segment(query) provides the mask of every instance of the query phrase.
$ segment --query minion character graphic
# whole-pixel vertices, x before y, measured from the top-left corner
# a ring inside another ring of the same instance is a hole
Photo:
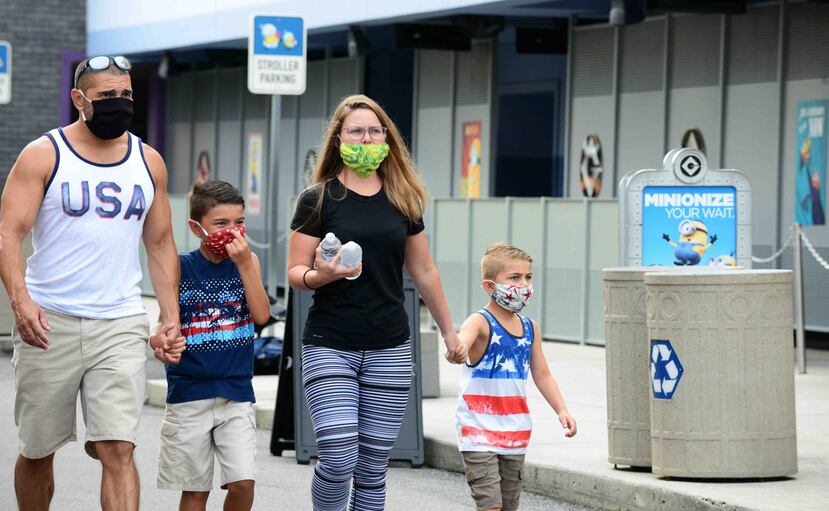
[[[736,261],[733,255],[722,255],[715,257],[709,258],[707,263],[709,267],[737,267]]]
[[[680,237],[678,242],[671,241],[669,234],[663,234],[662,238],[672,246],[675,247],[674,255],[676,259],[673,263],[678,266],[693,265],[698,265],[704,254],[717,240],[717,236],[713,235],[709,238],[706,225],[698,220],[685,220],[679,224]]]

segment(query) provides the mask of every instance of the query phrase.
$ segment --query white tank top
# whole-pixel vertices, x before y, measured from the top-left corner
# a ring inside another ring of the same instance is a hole
[[[144,313],[140,287],[142,276],[139,255],[143,226],[154,197],[154,183],[144,157],[141,139],[128,132],[128,149],[122,161],[110,164],[97,164],[84,159],[72,147],[59,127],[47,133],[56,150],[55,167],[46,186],[44,197],[32,230],[34,254],[28,259],[25,284],[33,300],[42,307],[72,316],[96,319],[111,319]]]

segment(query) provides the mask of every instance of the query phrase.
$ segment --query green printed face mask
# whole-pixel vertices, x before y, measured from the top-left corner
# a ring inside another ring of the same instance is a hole
[[[382,144],[360,144],[340,143],[340,154],[344,164],[356,173],[359,177],[367,177],[374,173],[382,162],[387,156],[389,152],[389,145],[384,143]]]

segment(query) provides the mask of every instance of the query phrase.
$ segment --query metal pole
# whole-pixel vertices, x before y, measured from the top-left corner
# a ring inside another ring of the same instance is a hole
[[[800,224],[794,224],[794,238],[793,242],[794,252],[794,261],[793,265],[794,271],[794,316],[796,335],[796,355],[798,371],[801,375],[806,373],[806,361],[804,327],[804,311],[803,288],[802,260],[801,229]]]
[[[618,162],[619,148],[619,124],[621,69],[621,27],[615,25],[614,30],[614,50],[613,73],[613,82],[612,86],[613,96],[613,117],[612,156],[613,160],[612,171],[612,176],[611,197],[616,197],[617,192],[615,184],[618,182],[619,168]]]
[[[570,197],[571,175],[571,167],[570,163],[572,130],[571,126],[572,116],[572,112],[573,90],[572,92],[575,48],[575,33],[574,28],[577,22],[577,16],[571,15],[568,21],[568,36],[567,34],[568,47],[566,64],[565,93],[565,108],[564,112],[565,116],[564,125],[565,134],[563,152],[562,179],[563,180],[561,197]]]
[[[585,345],[587,341],[588,332],[589,286],[590,260],[590,244],[592,228],[591,221],[592,204],[590,199],[583,199],[584,208],[585,228],[584,251],[585,255],[581,285],[581,335],[580,344]]]
[[[269,290],[277,297],[278,291],[278,274],[280,270],[276,255],[279,235],[279,229],[282,225],[278,206],[279,186],[278,182],[279,170],[280,133],[282,112],[280,95],[270,95],[268,137],[268,172],[263,174],[267,176],[265,183],[269,186],[267,194],[268,199],[265,209],[265,226],[264,230],[267,234],[264,242],[269,246],[264,252],[268,259],[266,276]]]

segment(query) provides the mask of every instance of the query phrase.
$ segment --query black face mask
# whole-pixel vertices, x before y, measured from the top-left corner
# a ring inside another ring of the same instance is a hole
[[[120,137],[127,129],[131,123],[133,115],[133,101],[125,98],[107,98],[90,102],[93,108],[93,114],[92,119],[86,121],[85,114],[83,117],[87,126],[96,137],[103,139],[114,139]]]

